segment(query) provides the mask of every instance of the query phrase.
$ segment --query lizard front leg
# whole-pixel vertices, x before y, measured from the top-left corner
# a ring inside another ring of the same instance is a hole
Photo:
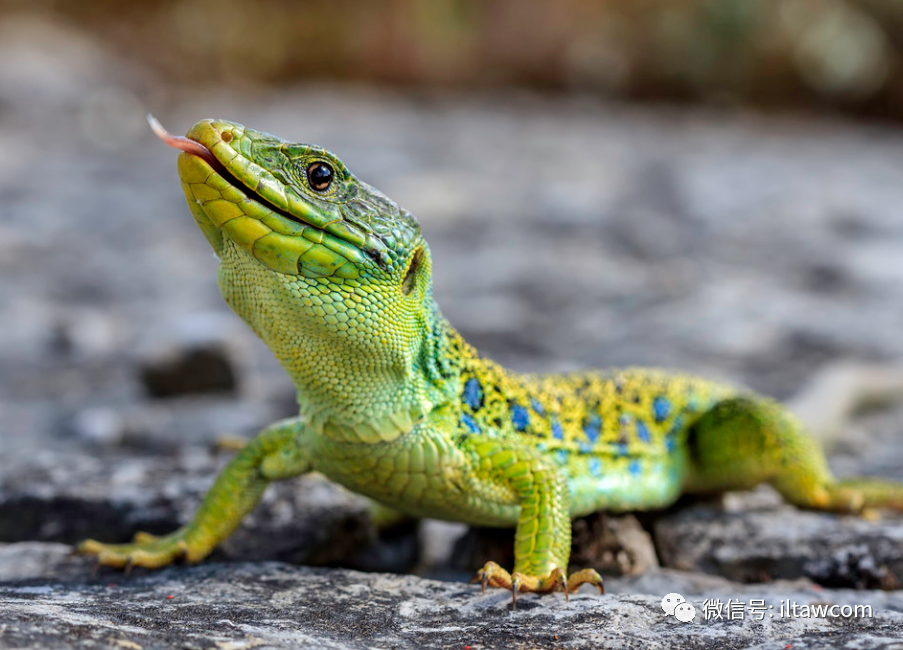
[[[489,474],[491,480],[514,492],[520,507],[515,536],[515,570],[510,573],[494,562],[489,562],[479,571],[476,579],[480,581],[483,589],[488,586],[511,589],[514,608],[518,592],[533,592],[546,593],[561,589],[567,594],[584,583],[596,585],[604,594],[602,578],[595,570],[585,569],[567,578],[567,571],[571,540],[571,523],[569,515],[569,497],[567,481],[562,471],[538,452],[528,447],[504,441],[488,440],[473,444],[474,469],[479,473]]]
[[[291,418],[277,423],[263,430],[234,457],[218,476],[190,523],[168,535],[158,537],[145,533],[138,533],[131,544],[106,544],[90,539],[78,544],[77,553],[97,556],[99,564],[120,568],[136,566],[159,568],[180,559],[190,562],[200,561],[235,530],[245,515],[256,505],[270,481],[289,478],[309,471],[310,465],[301,437],[304,425],[298,418]]]

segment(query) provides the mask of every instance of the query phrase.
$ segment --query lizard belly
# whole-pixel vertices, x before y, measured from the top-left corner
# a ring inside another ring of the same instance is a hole
[[[682,446],[668,453],[655,453],[660,450],[651,450],[648,454],[635,456],[620,462],[613,462],[610,457],[591,455],[586,464],[595,471],[581,471],[570,474],[568,482],[570,498],[569,509],[571,518],[583,516],[599,510],[618,512],[664,508],[677,500],[686,479],[687,469],[686,451]],[[605,470],[594,470],[602,466]]]
[[[478,478],[471,472],[466,457],[446,437],[425,435],[418,426],[412,431],[391,442],[376,444],[338,442],[320,437],[314,441],[313,465],[315,469],[342,486],[411,516],[434,518],[486,526],[512,526],[516,524],[520,507],[514,494],[511,490],[494,482]]]

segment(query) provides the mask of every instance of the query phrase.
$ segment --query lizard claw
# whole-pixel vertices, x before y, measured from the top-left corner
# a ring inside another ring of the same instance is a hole
[[[187,545],[183,539],[179,544],[174,560],[179,562],[189,564],[189,553]]]
[[[522,574],[515,572],[511,577],[512,606],[512,610],[516,609],[517,599],[517,593],[521,586],[524,580],[525,576]]]
[[[561,588],[564,593],[566,602],[569,602],[569,590],[567,578],[564,573],[560,568],[556,568],[553,572],[553,576],[556,581],[557,585]]]
[[[563,569],[556,567],[547,576],[541,577],[519,572],[510,573],[494,562],[487,562],[471,582],[480,581],[483,593],[487,585],[492,587],[508,589],[512,590],[512,609],[516,608],[517,593],[550,593],[559,589],[563,591],[566,599],[569,603],[569,594],[577,589],[583,584],[588,583],[597,586],[600,592],[604,594],[603,579],[594,569],[584,569],[568,577]]]
[[[488,579],[484,571],[481,569],[469,580],[469,584],[481,583],[481,594],[485,594],[485,589]]]
[[[490,561],[485,564],[471,581],[471,583],[480,582],[481,586],[481,593],[485,593],[486,586],[510,588],[511,580],[510,574],[497,563]]]

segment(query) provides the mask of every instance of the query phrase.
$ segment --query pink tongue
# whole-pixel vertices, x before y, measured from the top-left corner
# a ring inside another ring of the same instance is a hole
[[[175,136],[166,131],[159,121],[150,114],[147,114],[147,120],[152,130],[162,141],[168,145],[199,157],[203,159],[209,164],[216,169],[221,169],[224,167],[205,146],[195,141],[182,136]]]

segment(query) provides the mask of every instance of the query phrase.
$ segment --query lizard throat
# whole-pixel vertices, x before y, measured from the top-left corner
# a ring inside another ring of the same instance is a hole
[[[430,409],[430,405],[424,404],[417,407],[408,409],[402,409],[382,417],[355,424],[338,424],[330,420],[321,421],[315,416],[308,418],[313,431],[317,431],[324,437],[335,442],[343,443],[376,444],[392,442],[412,431],[424,418]]]

